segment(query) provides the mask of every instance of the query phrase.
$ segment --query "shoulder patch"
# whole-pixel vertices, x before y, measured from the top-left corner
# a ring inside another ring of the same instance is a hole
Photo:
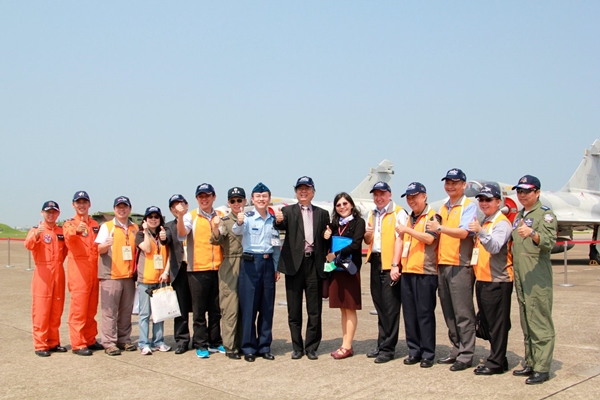
[[[254,215],[256,213],[253,211],[248,211],[244,213],[246,215],[244,216],[250,217]]]
[[[220,219],[222,220],[228,220],[231,218],[229,216],[225,216]]]
[[[550,208],[544,205],[543,204],[540,208],[543,210],[548,211],[546,210],[550,210]]]
[[[548,213],[546,214],[545,214],[543,218],[546,223],[550,223],[554,221],[554,216],[552,214]]]

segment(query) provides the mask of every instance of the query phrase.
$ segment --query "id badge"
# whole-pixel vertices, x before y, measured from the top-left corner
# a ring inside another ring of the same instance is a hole
[[[163,261],[163,256],[161,255],[154,255],[154,269],[157,270],[161,270],[164,268]]]
[[[273,237],[271,240],[271,245],[274,246],[281,246],[281,242],[280,238]]]
[[[406,241],[405,243],[404,241],[402,256],[404,258],[408,257],[408,255],[411,243],[410,241]]]
[[[123,259],[124,261],[128,261],[133,260],[132,251],[131,246],[123,246],[122,249],[122,253]]]
[[[380,243],[381,237],[380,233],[376,233],[374,236],[374,242],[376,243]]]
[[[473,266],[477,265],[478,261],[479,251],[481,249],[477,248],[474,248],[472,254],[470,265]]]

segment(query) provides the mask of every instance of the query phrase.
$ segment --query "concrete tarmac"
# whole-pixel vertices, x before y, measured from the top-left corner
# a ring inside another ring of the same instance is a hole
[[[475,376],[472,369],[452,373],[446,365],[435,364],[431,369],[403,365],[402,359],[407,355],[403,321],[394,361],[384,364],[376,364],[364,355],[376,347],[377,317],[369,312],[374,309],[369,291],[369,264],[364,265],[362,270],[363,308],[358,314],[358,326],[354,344],[355,356],[344,360],[334,360],[329,354],[341,345],[340,312],[324,301],[323,322],[323,340],[320,347],[318,360],[290,360],[291,346],[288,327],[283,276],[277,286],[272,352],[276,358],[273,362],[258,358],[254,363],[230,360],[221,354],[211,355],[210,359],[198,359],[193,350],[179,356],[171,352],[142,356],[138,351],[111,358],[100,351],[89,357],[76,356],[70,351],[42,359],[34,354],[31,330],[31,301],[30,284],[32,272],[27,270],[28,256],[21,242],[13,242],[11,248],[11,268],[6,268],[7,246],[5,240],[0,247],[0,398],[85,399],[89,398],[118,399],[189,399],[193,398],[224,399],[378,398],[517,399],[600,399],[600,267],[587,265],[588,246],[580,245],[569,251],[568,280],[574,287],[559,286],[564,280],[562,254],[554,255],[554,319],[556,331],[556,344],[550,382],[535,386],[524,385],[524,378],[513,377],[511,372],[493,376]],[[516,295],[512,295],[512,322],[507,353],[510,370],[520,367],[524,352]],[[437,310],[437,343],[436,358],[446,356],[449,350],[447,331],[439,304]],[[67,322],[70,297],[68,293],[61,328],[62,344],[70,349]],[[477,339],[474,366],[488,355],[489,343]],[[172,320],[165,323],[167,345],[174,346]],[[133,316],[133,340],[137,341],[137,316]],[[100,309],[96,318],[100,322]]]

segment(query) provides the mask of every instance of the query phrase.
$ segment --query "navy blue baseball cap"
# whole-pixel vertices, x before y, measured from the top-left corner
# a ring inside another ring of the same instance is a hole
[[[120,204],[124,204],[128,206],[129,207],[131,207],[131,203],[128,197],[124,196],[119,196],[114,200],[114,204],[113,207],[115,207]]]
[[[413,182],[408,185],[408,186],[405,193],[401,195],[402,198],[408,195],[414,195],[420,193],[426,193],[426,189],[424,185],[419,182]]]
[[[234,187],[228,190],[227,198],[228,200],[235,197],[239,197],[244,199],[246,198],[246,194],[244,189],[240,187]]]
[[[214,194],[216,193],[214,187],[210,184],[206,183],[202,183],[197,187],[195,195],[197,196],[202,193],[210,194]]]
[[[375,183],[371,190],[370,189],[370,193],[372,193],[377,190],[384,191],[392,192],[391,188],[388,183],[387,183],[383,181],[378,181],[380,182]]]
[[[265,185],[261,182],[260,182],[253,188],[252,192],[253,194],[256,193],[263,193],[268,192],[270,196],[271,192],[270,189]]]
[[[315,187],[314,182],[312,178],[307,176],[303,176],[299,178],[298,179],[294,187],[295,189],[299,187],[300,186],[305,185],[313,188]]]
[[[57,211],[60,211],[59,206],[56,202],[52,201],[47,201],[45,202],[44,202],[42,207],[42,211],[47,211],[53,209]]]
[[[480,189],[478,193],[475,197],[477,198],[482,197],[492,198],[494,197],[498,199],[502,199],[501,191],[498,187],[494,185],[484,184]]]
[[[85,191],[79,191],[74,194],[73,199],[72,201],[75,202],[80,199],[85,199],[89,201],[91,201],[89,196],[87,192]]]
[[[445,177],[441,179],[442,181],[446,180],[459,181],[465,181],[466,183],[466,175],[462,170],[457,168],[453,168],[448,171]]]
[[[187,200],[180,194],[175,194],[171,196],[169,200],[169,208],[175,202],[183,202],[186,204],[187,204]]]
[[[144,219],[145,219],[151,214],[155,213],[159,215],[162,219],[162,213],[160,208],[156,206],[149,206],[145,211],[144,215]]]
[[[538,178],[534,176],[530,175],[525,175],[519,180],[518,184],[512,187],[512,191],[518,188],[525,189],[539,189],[541,188],[541,184]]]

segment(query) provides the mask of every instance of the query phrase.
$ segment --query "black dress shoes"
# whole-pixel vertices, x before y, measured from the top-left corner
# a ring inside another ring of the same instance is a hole
[[[379,354],[379,349],[376,349],[372,351],[368,353],[367,352],[367,357],[370,358],[376,358]]]
[[[187,345],[178,345],[174,353],[177,354],[183,354],[187,352],[188,350],[188,349]]]
[[[265,352],[267,353],[259,353],[259,357],[260,356],[264,359],[269,360],[271,361],[275,359],[274,355],[269,352]]]
[[[244,355],[244,357],[245,361],[250,362],[254,362],[256,358],[257,357],[253,354],[248,354]]]
[[[236,352],[226,352],[226,357],[230,359],[236,360],[240,360],[241,358],[240,354]]]
[[[49,348],[49,352],[58,352],[63,353],[67,352],[67,349],[65,347],[58,345],[54,347],[50,349]]]
[[[444,358],[439,358],[437,361],[438,364],[453,364],[455,361],[456,363],[456,358],[450,357],[452,356],[448,356]]]
[[[374,362],[379,364],[384,363],[386,363],[394,359],[394,355],[392,354],[385,354],[381,353],[375,358]]]
[[[477,375],[487,375],[502,374],[505,372],[503,368],[490,368],[483,365],[479,365],[473,372]]]
[[[301,359],[303,357],[303,353],[300,351],[298,351],[294,350],[291,355],[291,359],[296,360]]]
[[[85,348],[78,349],[76,350],[72,350],[73,353],[80,356],[90,356],[93,354],[91,350],[89,348],[85,347]]]
[[[456,361],[451,365],[450,370],[451,371],[455,372],[464,370],[471,367],[471,365],[469,364],[464,363],[460,361]]]
[[[36,350],[35,353],[37,356],[44,357],[49,357],[51,355],[49,351],[45,350]]]
[[[99,351],[104,350],[104,348],[100,343],[96,342],[94,344],[87,346],[88,348],[89,349],[93,351]]]
[[[534,371],[531,376],[526,379],[525,383],[529,385],[536,384],[540,384],[544,382],[549,380],[549,373],[547,372],[536,372]]]
[[[527,366],[524,368],[519,370],[515,370],[511,373],[515,376],[529,376],[533,374],[533,370],[531,367]]]
[[[310,351],[306,351],[307,358],[310,360],[317,360],[318,358],[318,356],[315,350],[308,350]]]
[[[423,368],[431,368],[433,365],[434,364],[433,359],[422,359],[420,363],[420,367]]]
[[[421,357],[417,357],[409,356],[403,360],[404,364],[407,365],[412,365],[420,362],[421,361]]]

